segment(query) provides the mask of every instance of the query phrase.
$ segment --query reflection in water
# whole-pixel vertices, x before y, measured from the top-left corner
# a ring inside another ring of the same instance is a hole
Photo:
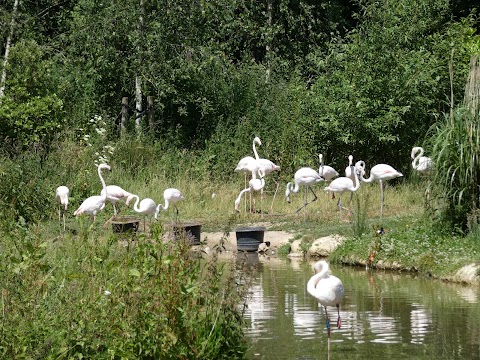
[[[401,274],[396,272],[376,271],[332,265],[331,272],[342,280],[345,287],[345,297],[341,307],[342,329],[338,329],[332,323],[332,359],[438,359],[480,359],[480,307],[478,303],[478,288],[429,280],[410,274]],[[313,274],[312,263],[294,261],[293,266],[289,259],[263,257],[259,259],[258,254],[247,254],[246,265],[256,269],[250,290],[250,297],[244,315],[246,322],[246,333],[251,343],[250,358],[259,359],[326,359],[327,341],[324,312],[306,291],[306,283]]]

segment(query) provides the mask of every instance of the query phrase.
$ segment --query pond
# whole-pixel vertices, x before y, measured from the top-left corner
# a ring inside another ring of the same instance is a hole
[[[336,327],[336,308],[328,308],[332,321],[330,359],[403,359],[480,359],[480,312],[478,287],[447,283],[422,277],[413,273],[373,270],[355,267],[330,265],[330,272],[341,279],[345,288],[345,297],[341,305],[342,329]],[[313,274],[312,262],[261,256],[256,253],[247,253],[246,266],[255,271],[251,277],[250,296],[245,309],[246,333],[250,343],[248,359],[327,359],[327,337],[324,312],[319,308],[316,301],[306,290],[306,283]],[[238,254],[237,262],[245,261],[244,254]]]

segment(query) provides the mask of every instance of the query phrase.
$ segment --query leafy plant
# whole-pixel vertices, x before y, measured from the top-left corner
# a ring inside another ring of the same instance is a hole
[[[452,117],[448,114],[444,115],[443,120],[435,128],[433,137],[432,156],[435,166],[435,174],[432,180],[432,193],[437,201],[431,206],[439,221],[446,221],[455,231],[467,232],[479,224],[478,211],[480,204],[479,196],[480,192],[478,185],[480,181],[480,159],[479,155],[480,139],[479,116],[469,108],[461,106],[455,109]]]

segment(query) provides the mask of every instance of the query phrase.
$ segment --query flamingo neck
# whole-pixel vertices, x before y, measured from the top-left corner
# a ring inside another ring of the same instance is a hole
[[[139,197],[138,195],[134,195],[131,197],[136,198],[136,200],[134,204],[134,209],[136,212],[140,212],[139,203],[140,199],[139,201]]]
[[[362,172],[361,176],[361,180],[366,183],[370,183],[373,182],[374,178],[374,176],[370,170],[370,174],[369,178],[365,178],[363,172]],[[356,176],[357,178],[357,173]]]
[[[103,190],[101,195],[104,202],[106,201],[107,197],[107,187],[105,182],[103,178],[101,172],[101,170],[100,165],[97,170],[97,172],[102,184]]]
[[[423,156],[424,152],[423,148],[414,148],[412,151],[411,157],[413,158],[412,164],[412,168],[417,169],[419,165],[420,157]],[[414,155],[417,154],[416,156]]]
[[[353,191],[357,191],[359,189],[360,185],[360,181],[358,175],[357,169],[355,167],[354,172],[355,183]],[[363,178],[363,173],[362,176]]]
[[[313,296],[315,296],[315,292],[317,283],[323,278],[329,276],[327,275],[328,273],[329,267],[328,263],[321,261],[323,262],[317,262],[314,267],[316,271],[318,271],[315,275],[310,278],[307,284],[307,291]],[[321,266],[319,270],[317,270],[317,266]]]
[[[169,200],[167,199],[165,199],[165,205],[162,205],[163,210],[167,210],[169,206]]]
[[[255,157],[256,160],[259,160],[259,156],[256,149],[256,139],[254,139],[253,142],[253,150]]]

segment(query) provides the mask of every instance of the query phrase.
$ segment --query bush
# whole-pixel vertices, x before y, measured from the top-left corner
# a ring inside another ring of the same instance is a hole
[[[2,304],[3,316],[0,333],[0,358],[5,359],[23,358],[160,359],[228,359],[243,358],[245,351],[241,314],[239,308],[245,289],[237,284],[245,282],[238,278],[234,266],[218,261],[215,256],[206,261],[192,255],[183,241],[167,242],[159,241],[162,234],[162,228],[154,228],[155,238],[151,239],[140,236],[128,248],[119,246],[117,237],[103,238],[87,231],[82,239],[67,236],[60,242],[46,242],[34,236],[23,226],[18,225],[0,246],[0,273],[2,277]]]

